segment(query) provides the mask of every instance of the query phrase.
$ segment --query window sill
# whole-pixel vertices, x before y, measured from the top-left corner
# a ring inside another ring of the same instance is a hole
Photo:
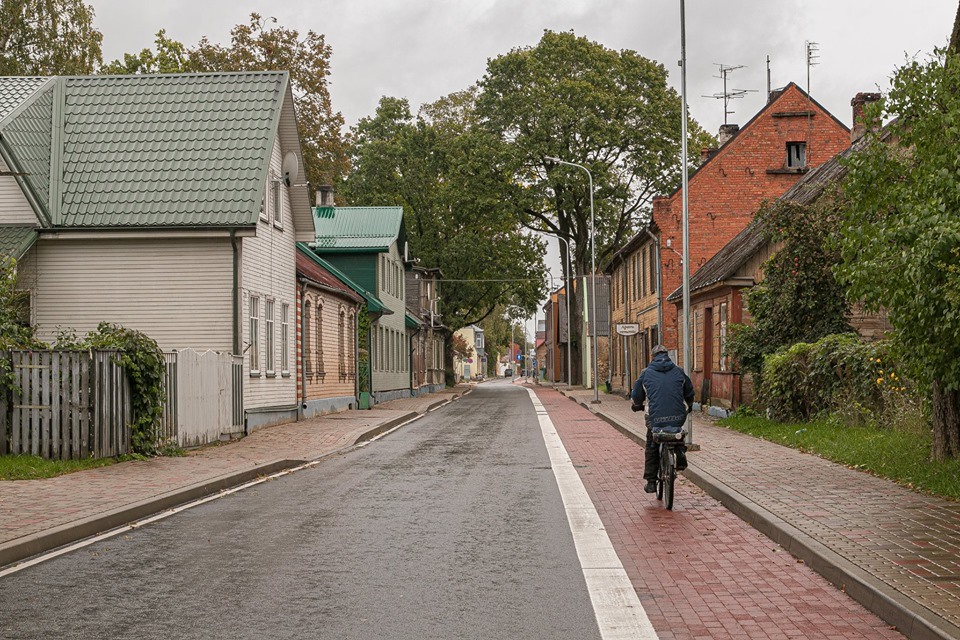
[[[781,174],[792,175],[803,174],[809,171],[809,167],[801,167],[797,168],[789,168],[767,169],[766,172],[768,174]]]
[[[282,371],[281,373],[281,377],[286,378],[292,377],[290,371]]]
[[[266,377],[269,378],[273,378],[277,377],[277,376],[276,372],[272,371],[267,371],[266,373]]]
[[[254,378],[259,378],[262,376],[261,375],[260,371],[255,371],[253,370],[249,372],[249,377]]]

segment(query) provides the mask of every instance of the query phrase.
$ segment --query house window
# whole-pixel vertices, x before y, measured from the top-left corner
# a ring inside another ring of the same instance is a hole
[[[266,367],[268,376],[275,376],[275,339],[274,300],[265,300],[265,336],[266,358]]]
[[[276,179],[271,180],[271,206],[274,225],[279,228],[282,228],[282,200],[281,196],[282,192],[282,184],[280,180],[275,178]]]
[[[806,167],[805,146],[805,142],[787,142],[787,167],[791,169],[798,169]]]
[[[342,380],[346,373],[346,344],[345,333],[346,313],[342,306],[339,310],[338,319],[338,370]]]
[[[259,360],[259,298],[251,295],[249,305],[249,343],[248,347],[249,353],[249,367],[251,376],[259,376],[260,363]]]
[[[379,370],[385,370],[385,357],[386,353],[385,346],[385,333],[383,327],[379,327],[378,354],[378,359],[376,368]]]
[[[289,368],[289,304],[283,304],[281,312],[281,352],[280,356],[281,362],[281,374],[285,376],[289,377],[290,373]]]
[[[356,313],[352,309],[349,314],[347,331],[348,339],[348,353],[347,357],[348,369],[348,373],[352,376],[356,374],[356,365],[355,361],[357,332],[356,331]]]
[[[695,311],[693,315],[692,338],[692,361],[693,365],[691,369],[696,370],[698,367],[698,358],[699,354],[697,334],[697,329],[699,317],[699,313]]]
[[[648,275],[649,273],[649,288],[651,293],[657,293],[656,284],[656,264],[655,266],[656,255],[655,248],[651,245],[648,252],[649,262]]]
[[[317,302],[315,322],[316,322],[316,358],[317,362],[316,373],[322,383],[325,376],[324,353],[323,320],[323,310],[324,304],[322,299]]]
[[[643,276],[643,267],[646,261],[647,250],[645,247],[642,252],[637,255],[636,275],[640,285],[637,297],[644,296],[647,294],[646,280]]]
[[[304,367],[304,375],[309,378],[312,374],[311,325],[311,313],[309,300],[303,306],[303,354],[305,358]]]
[[[720,343],[719,366],[720,371],[727,371],[726,361],[727,362],[726,354],[727,338],[727,303],[720,303],[719,320],[719,337]]]

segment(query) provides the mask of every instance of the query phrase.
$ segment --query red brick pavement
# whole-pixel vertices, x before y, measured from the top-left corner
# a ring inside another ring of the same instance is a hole
[[[674,511],[666,511],[655,498],[642,492],[643,449],[586,409],[571,402],[556,391],[541,388],[536,391],[556,427],[606,527],[613,544],[661,640],[702,639],[875,639],[904,637],[704,493],[685,478],[679,478]],[[650,546],[659,543],[663,551],[652,552]]]
[[[313,460],[351,445],[380,425],[415,417],[433,406],[461,395],[471,387],[462,385],[457,388],[415,398],[400,399],[379,405],[372,411],[349,411],[322,416],[308,420],[259,429],[248,436],[232,443],[193,450],[183,457],[165,457],[139,461],[131,461],[42,480],[0,482],[0,553],[0,557],[17,558],[18,554],[13,548],[21,542],[53,530],[152,500],[198,485],[245,472],[252,472],[283,460]]]

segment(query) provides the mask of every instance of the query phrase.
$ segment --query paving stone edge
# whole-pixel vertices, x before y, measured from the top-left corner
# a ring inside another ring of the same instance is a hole
[[[359,443],[373,438],[388,430],[423,415],[414,411],[390,419],[360,434],[353,443],[309,460],[277,460],[238,472],[229,473],[161,494],[102,513],[0,544],[0,567],[8,566],[29,558],[110,530],[180,505],[244,483],[265,476],[309,462],[342,453]],[[434,404],[439,406],[459,397],[454,397]]]
[[[911,640],[957,640],[960,636],[960,628],[911,600],[835,552],[691,463],[684,475],[733,513],[778,544],[873,613],[897,629]],[[597,410],[594,406],[564,393],[568,398],[586,408],[638,444],[645,445],[645,439],[615,418]]]

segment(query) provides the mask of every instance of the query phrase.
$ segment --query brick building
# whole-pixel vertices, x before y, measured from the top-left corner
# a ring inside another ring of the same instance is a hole
[[[811,169],[827,161],[849,145],[850,130],[793,82],[771,93],[766,106],[745,125],[722,125],[718,149],[703,149],[701,165],[689,176],[689,223],[691,275],[747,226],[761,202],[779,197]],[[611,323],[639,323],[641,332],[635,336],[611,336],[611,378],[615,386],[626,387],[626,379],[635,376],[648,360],[649,348],[658,341],[674,352],[677,362],[682,364],[682,354],[676,354],[680,344],[678,310],[664,298],[682,284],[682,189],[678,189],[670,195],[654,198],[652,221],[615,254],[606,271],[612,276]]]

